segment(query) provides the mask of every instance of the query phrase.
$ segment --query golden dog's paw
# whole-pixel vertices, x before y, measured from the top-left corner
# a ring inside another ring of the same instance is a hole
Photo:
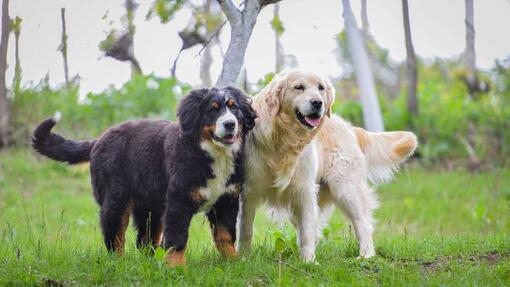
[[[363,255],[359,255],[356,259],[360,260],[372,258],[376,256],[375,252],[373,253],[368,254],[368,253]]]
[[[302,254],[301,257],[304,262],[310,264],[318,265],[318,262],[316,260],[315,254]]]

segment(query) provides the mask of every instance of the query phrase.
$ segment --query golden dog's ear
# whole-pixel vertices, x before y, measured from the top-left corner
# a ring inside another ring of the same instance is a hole
[[[262,93],[264,98],[264,103],[265,101],[267,115],[271,117],[275,117],[278,113],[281,107],[281,103],[283,100],[286,88],[286,78],[281,76],[276,76],[276,78],[270,83],[268,87],[266,87]]]
[[[326,96],[327,100],[326,107],[327,109],[326,114],[329,118],[331,116],[332,108],[332,106],[335,100],[335,95],[336,93],[335,89],[331,83],[328,79],[325,79],[326,87]]]

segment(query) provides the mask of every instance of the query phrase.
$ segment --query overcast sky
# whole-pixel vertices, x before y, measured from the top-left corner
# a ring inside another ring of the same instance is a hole
[[[24,82],[37,82],[49,73],[51,85],[57,85],[64,81],[61,55],[57,50],[61,35],[60,8],[65,6],[67,17],[69,67],[71,76],[80,74],[82,92],[103,90],[111,84],[119,86],[128,80],[130,75],[129,65],[102,56],[97,46],[111,28],[122,28],[120,19],[124,12],[124,0],[90,0],[86,1],[72,0],[10,0],[10,17],[20,16],[23,20],[20,47]],[[325,75],[338,76],[341,72],[334,53],[335,45],[334,36],[343,29],[341,0],[285,0],[281,2],[280,14],[286,30],[281,39],[286,53],[295,55],[301,67],[313,69]],[[422,57],[451,57],[459,54],[465,49],[464,0],[410,0],[411,29],[416,52]],[[135,53],[145,73],[153,73],[159,76],[169,76],[171,64],[181,45],[177,32],[185,26],[190,14],[184,11],[180,13],[170,23],[160,24],[158,19],[145,20],[145,15],[152,0],[140,1],[136,20]],[[477,65],[482,68],[490,68],[496,58],[503,58],[510,54],[510,0],[475,0],[475,18]],[[368,0],[368,14],[371,32],[380,45],[388,49],[392,58],[399,61],[405,59],[405,48],[402,23],[401,0]],[[266,7],[260,14],[247,51],[245,63],[250,81],[255,81],[274,69],[274,37],[269,23],[272,17],[273,7]],[[201,48],[197,47],[183,52],[178,68],[177,75],[180,80],[196,85],[200,84],[199,73],[199,58],[197,54]],[[10,36],[7,81],[12,82],[14,63],[14,37]],[[219,73],[221,60],[219,51],[214,51],[215,64],[212,70],[214,81]],[[351,0],[354,12],[359,20],[360,0]],[[223,31],[222,38],[225,51],[230,32],[227,26]]]

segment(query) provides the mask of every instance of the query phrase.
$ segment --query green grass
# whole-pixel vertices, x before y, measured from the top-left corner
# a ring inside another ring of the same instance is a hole
[[[451,172],[427,170],[418,167],[402,170],[396,180],[379,188],[381,205],[376,214],[378,221],[375,239],[378,257],[368,260],[356,260],[358,249],[350,225],[336,212],[317,249],[318,266],[300,262],[294,241],[295,233],[291,227],[281,230],[261,213],[256,217],[254,251],[252,255],[230,261],[223,260],[213,246],[207,221],[203,215],[196,216],[193,221],[187,255],[188,263],[187,268],[170,269],[165,265],[159,250],[154,257],[146,255],[135,248],[133,230],[129,230],[125,256],[119,257],[107,253],[103,245],[98,222],[98,208],[91,193],[88,170],[68,167],[34,155],[31,151],[20,149],[0,151],[0,285],[44,285],[48,286],[91,285],[123,286],[127,285],[206,286],[320,286],[371,286],[375,285],[398,286],[442,285],[453,286],[495,286],[510,285],[510,169],[502,169],[476,174],[461,171]]]

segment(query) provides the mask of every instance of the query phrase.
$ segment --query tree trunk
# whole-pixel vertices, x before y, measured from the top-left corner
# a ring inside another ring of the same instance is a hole
[[[130,63],[131,61],[131,74],[132,78],[135,74],[141,74],[142,72],[141,68],[137,59],[134,54],[134,40],[135,28],[134,21],[135,11],[138,5],[134,0],[126,0],[125,5],[126,8],[127,28],[132,40],[128,49],[128,52],[131,56]]]
[[[275,70],[277,73],[281,71],[282,70],[284,66],[284,62],[285,58],[284,53],[283,46],[281,42],[281,36],[282,32],[277,29],[274,29],[275,41]],[[277,3],[275,4],[274,5],[274,19],[280,19],[279,10],[279,4]]]
[[[478,81],[476,74],[476,64],[475,41],[474,14],[474,0],[465,0],[465,14],[466,36],[466,45],[464,54],[467,71],[467,81],[468,87],[470,91],[471,97],[477,91]]]
[[[20,91],[22,73],[19,54],[19,41],[21,30],[21,22],[22,22],[21,18],[17,17],[16,17],[14,21],[14,27],[10,28],[14,31],[15,39],[15,64],[14,75],[13,84],[12,88],[14,96],[18,95]]]
[[[381,112],[375,88],[375,84],[370,65],[368,56],[363,41],[362,37],[351,9],[349,0],[342,0],[344,12],[343,13],[345,24],[349,49],[355,69],[357,83],[360,94],[360,98],[362,106],[364,123],[367,130],[377,132],[384,131],[384,126]]]
[[[209,42],[204,44],[202,56],[200,62],[200,76],[201,82],[203,87],[210,87],[212,84],[212,80],[210,70],[213,63],[212,51],[213,45],[216,41],[211,37],[214,37],[214,32],[210,31],[206,21],[206,27],[208,30],[208,37],[210,40]],[[205,4],[205,11],[206,15],[210,15],[215,12],[211,9],[211,5],[213,5],[212,0],[207,0]]]
[[[2,7],[2,14],[1,18],[2,24],[0,40],[0,146],[6,146],[9,142],[9,103],[7,97],[6,77],[7,61],[7,57],[8,43],[10,31],[9,1],[10,0],[3,0]]]
[[[211,76],[210,71],[213,61],[212,52],[212,47],[210,42],[208,45],[207,43],[205,48],[204,46],[204,49],[200,64],[200,79],[201,77],[202,86],[206,87],[210,87],[212,84],[212,80]]]
[[[366,39],[370,34],[369,27],[368,15],[367,10],[367,0],[361,0],[361,12],[362,30],[362,31]]]
[[[231,38],[223,62],[223,66],[219,77],[216,83],[216,86],[223,87],[221,86],[235,85],[236,82],[244,62],[244,58],[247,47],[260,10],[266,5],[275,3],[281,0],[248,0],[244,1],[244,8],[242,12],[233,4],[231,0],[218,0],[219,3],[223,11],[226,16],[231,28]]]
[[[403,21],[405,34],[406,54],[406,64],[407,86],[407,104],[408,112],[413,116],[418,116],[417,86],[417,71],[416,58],[415,54],[412,40],[410,24],[409,15],[408,0],[402,0],[403,14]]]
[[[68,67],[67,46],[67,38],[68,38],[66,30],[65,12],[65,8],[61,8],[61,13],[62,29],[61,46],[61,50],[63,58],[64,68],[65,84],[68,89],[69,87],[69,71]]]

